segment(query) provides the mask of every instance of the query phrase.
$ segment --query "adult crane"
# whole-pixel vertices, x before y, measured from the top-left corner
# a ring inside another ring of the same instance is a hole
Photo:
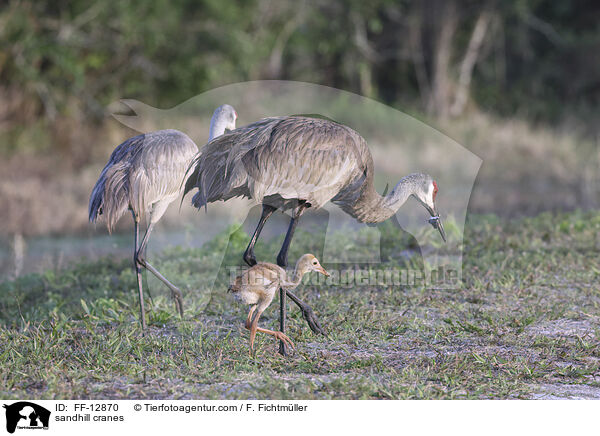
[[[382,196],[375,189],[373,160],[365,139],[349,127],[330,120],[301,116],[286,116],[262,119],[211,141],[193,161],[183,195],[195,188],[199,188],[192,200],[193,206],[200,208],[212,202],[243,196],[262,204],[262,214],[255,231],[243,256],[244,261],[251,266],[255,265],[254,246],[267,220],[275,210],[292,210],[292,217],[282,246],[277,258],[277,264],[285,269],[290,245],[299,217],[309,208],[317,209],[330,200],[360,222],[377,223],[388,220],[411,195],[425,207],[431,216],[429,222],[438,230],[445,242],[445,231],[434,206],[438,191],[437,183],[427,174],[411,174],[401,179],[389,194]],[[285,332],[285,302],[286,294],[299,306],[311,329],[317,333],[324,333],[311,309],[288,290],[280,289],[280,331]],[[285,355],[285,344],[280,341],[280,352]]]
[[[115,148],[92,191],[89,204],[89,220],[94,223],[102,214],[110,233],[121,216],[129,209],[132,214],[134,222],[134,263],[137,279],[142,330],[146,328],[146,324],[141,272],[144,267],[153,274],[170,289],[174,298],[177,312],[183,316],[182,292],[145,259],[145,251],[149,237],[155,225],[163,215],[170,203],[176,199],[181,193],[186,172],[198,151],[196,144],[185,134],[176,130],[169,129],[143,134],[130,138]],[[215,110],[211,119],[209,140],[221,135],[228,129],[234,130],[237,114],[232,106],[225,104]],[[148,214],[149,222],[145,235],[139,244],[139,226],[141,219]]]

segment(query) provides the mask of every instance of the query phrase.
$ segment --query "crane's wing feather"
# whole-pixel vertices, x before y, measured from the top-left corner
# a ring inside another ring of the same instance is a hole
[[[129,178],[132,188],[130,192],[130,200],[135,210],[142,210],[157,201],[167,198],[174,199],[180,193],[187,168],[198,151],[196,144],[185,134],[176,130],[164,130],[147,134],[141,151],[133,157]]]
[[[311,203],[312,207],[319,207],[334,196],[346,185],[366,173],[371,157],[364,139],[350,128],[328,120],[294,116],[264,119],[211,141],[202,151],[193,163],[186,185],[185,193],[197,186],[200,191],[193,197],[193,204],[199,208],[209,202],[241,195],[252,198],[259,202],[271,197],[286,199],[300,199]]]
[[[130,206],[140,216],[155,202],[170,196],[176,196],[180,189],[185,172],[197,151],[197,146],[187,135],[176,130],[162,130],[130,138],[115,148],[92,191],[89,207],[89,219],[94,222],[101,213],[105,216],[109,231]]]
[[[269,135],[269,131],[280,118],[266,118],[250,125],[236,129],[213,140],[203,147],[190,166],[184,190],[184,196],[191,190],[197,187],[199,191],[194,196],[192,202],[199,209],[207,203],[221,199],[225,200],[240,195],[250,196],[248,192],[244,190],[243,172],[240,172],[239,164],[243,156],[250,150],[261,145]]]
[[[273,196],[279,196],[285,199],[299,199],[307,201],[314,207],[318,208],[332,198],[346,185],[365,171],[370,155],[363,138],[350,128],[328,120],[297,117],[291,117],[286,119],[273,129],[271,140],[262,147],[252,149],[243,158],[244,168],[250,177],[248,181],[253,197],[259,200]]]

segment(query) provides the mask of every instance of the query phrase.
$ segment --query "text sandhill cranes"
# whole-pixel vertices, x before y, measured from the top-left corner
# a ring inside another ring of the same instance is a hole
[[[282,267],[287,266],[287,253],[299,218],[307,208],[319,208],[329,200],[338,205],[348,214],[365,223],[378,223],[390,218],[411,195],[424,206],[431,215],[430,221],[445,241],[445,233],[435,207],[435,198],[439,188],[432,177],[425,174],[411,174],[401,179],[388,195],[382,196],[376,192],[373,181],[374,173],[372,157],[364,138],[350,128],[329,120],[297,116],[288,116],[263,119],[211,141],[195,159],[185,187],[184,195],[197,186],[198,190],[192,201],[195,207],[200,208],[210,202],[241,196],[253,199],[263,205],[262,215],[243,257],[250,266],[255,265],[254,246],[266,221],[276,209],[287,210],[292,208],[292,217],[282,246],[277,258],[277,264]],[[288,290],[280,289],[280,331],[285,332],[285,299],[286,293],[300,307],[312,330],[318,333],[324,333],[311,309]],[[280,352],[285,355],[285,343],[280,342]]]
[[[281,289],[292,290],[297,287],[306,273],[313,271],[329,276],[328,272],[322,267],[316,257],[311,254],[305,254],[297,261],[294,273],[290,278],[282,267],[269,263],[258,263],[235,278],[229,288],[240,300],[251,306],[245,325],[246,329],[250,330],[250,351],[252,353],[255,336],[257,331],[269,334],[289,345],[293,348],[293,343],[283,332],[270,330],[258,327],[258,321],[262,313],[270,304],[277,290]]]
[[[129,209],[134,218],[134,262],[137,278],[142,328],[146,328],[141,269],[146,268],[167,286],[172,292],[179,315],[183,314],[182,292],[168,280],[145,259],[145,249],[154,226],[164,214],[169,204],[181,194],[184,178],[189,165],[198,152],[196,144],[185,134],[176,130],[162,130],[132,137],[115,148],[93,189],[89,204],[89,221],[94,222],[103,214],[109,233],[120,217]],[[221,135],[228,129],[234,130],[237,114],[231,105],[223,105],[215,110],[211,120],[209,140]],[[149,213],[149,225],[142,240],[138,247],[140,219]]]

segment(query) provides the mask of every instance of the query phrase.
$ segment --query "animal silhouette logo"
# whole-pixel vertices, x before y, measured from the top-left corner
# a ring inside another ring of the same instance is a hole
[[[17,428],[22,429],[48,429],[51,412],[43,407],[31,402],[22,401],[8,405],[4,405],[6,417],[6,428],[9,433],[14,433]]]
[[[370,99],[333,88],[299,82],[270,80],[238,83],[211,90],[168,109],[158,109],[134,100],[117,101],[108,109],[119,122],[142,133],[168,127],[183,130],[201,148],[207,143],[205,130],[210,112],[225,100],[240,113],[240,126],[235,130],[241,135],[259,119],[268,124],[268,117],[307,114],[311,118],[332,121],[352,129],[365,140],[373,161],[368,166],[376,169],[377,178],[372,180],[374,197],[393,197],[394,189],[389,194],[385,184],[394,183],[410,174],[421,173],[435,175],[434,193],[439,185],[443,193],[436,198],[437,211],[432,210],[428,222],[422,208],[414,206],[414,198],[407,201],[408,205],[390,216],[388,220],[398,230],[394,235],[406,233],[411,245],[406,250],[394,249],[386,227],[359,222],[337,203],[327,202],[303,216],[303,224],[319,213],[322,221],[316,223],[325,235],[322,249],[315,253],[324,263],[339,265],[339,272],[349,265],[378,265],[392,256],[408,266],[401,268],[390,268],[391,274],[402,273],[399,284],[421,283],[432,288],[456,289],[460,286],[462,274],[462,246],[467,207],[482,160],[467,149],[442,133],[410,116]],[[195,219],[191,228],[198,228],[197,234],[206,241],[208,234],[215,236],[228,231],[230,240],[240,227],[251,235],[260,218],[264,191],[262,184],[271,182],[271,173],[256,170],[254,158],[244,149],[240,153],[246,151],[241,161],[225,159],[225,171],[227,187],[241,180],[248,180],[247,186],[253,186],[252,200],[231,198],[227,213],[217,213],[208,226],[199,225]],[[365,166],[358,142],[354,141],[354,147],[347,148],[338,166],[343,169],[357,161],[356,168]],[[302,197],[296,185],[284,184],[285,198],[292,199]],[[211,183],[200,183],[197,199],[203,199],[202,188],[210,198]],[[445,244],[441,239],[440,214],[444,221],[448,238]],[[207,159],[203,174],[212,174],[217,167]],[[340,255],[340,236],[348,246],[359,249],[347,249]],[[267,164],[277,157],[272,153],[263,153]],[[329,181],[332,177],[326,172],[320,180]],[[328,150],[310,149],[317,155]],[[309,146],[313,141],[312,137],[306,136]],[[354,197],[349,196],[346,203],[351,204]],[[280,226],[284,235],[288,226]],[[193,230],[185,234],[195,238]],[[278,165],[267,165],[272,171]],[[221,259],[228,257],[224,249]],[[411,265],[422,263],[422,268]],[[318,164],[319,158],[310,160]]]

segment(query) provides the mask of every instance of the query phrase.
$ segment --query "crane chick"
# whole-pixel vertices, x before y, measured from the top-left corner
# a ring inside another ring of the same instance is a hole
[[[271,335],[295,348],[292,342],[282,331],[274,331],[258,327],[258,321],[262,313],[270,304],[276,292],[280,288],[291,291],[299,285],[304,275],[311,271],[319,272],[325,276],[329,276],[328,272],[321,266],[317,258],[311,254],[305,254],[297,261],[294,274],[290,278],[282,267],[271,263],[259,262],[236,277],[230,285],[228,291],[234,293],[236,297],[245,303],[251,305],[245,325],[246,329],[250,330],[250,349],[252,353],[256,332],[259,331]]]

